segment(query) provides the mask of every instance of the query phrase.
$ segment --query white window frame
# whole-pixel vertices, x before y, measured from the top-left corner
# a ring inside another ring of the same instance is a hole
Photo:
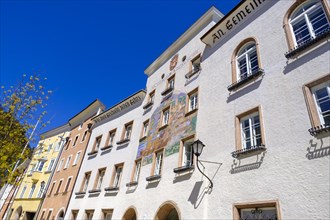
[[[116,166],[115,169],[115,175],[113,183],[113,187],[115,188],[119,188],[119,186],[123,170],[123,166],[121,164],[120,166]]]
[[[193,157],[194,159],[193,155],[192,144],[194,141],[194,139],[192,138],[187,140],[186,139],[183,143],[182,154],[182,166],[192,166],[193,164]],[[187,152],[187,148],[191,148],[190,149],[188,152],[188,154],[190,150],[190,157],[188,160]],[[189,161],[191,162],[188,162]]]
[[[68,157],[65,164],[64,169],[67,169],[69,166],[70,160],[71,162],[72,155],[68,156]]]
[[[149,120],[145,120],[147,121],[143,122],[142,137],[143,137],[147,136],[149,128]]]
[[[28,198],[32,198],[33,195],[36,187],[36,185],[34,182],[31,187],[31,188]]]
[[[55,159],[53,159],[55,158],[51,159],[48,165],[47,171],[52,171],[55,164]]]
[[[79,135],[78,135],[76,136],[75,136],[72,147],[75,147],[77,145],[79,137]]]
[[[168,125],[169,121],[170,112],[170,108],[166,108],[168,109],[163,110],[162,125],[163,126]]]
[[[42,172],[45,162],[44,160],[39,160],[36,167],[35,166],[35,171],[40,172]]]
[[[40,188],[38,193],[37,198],[42,198],[43,195],[45,190],[46,183],[43,181],[40,183]]]
[[[111,131],[109,133],[109,137],[108,146],[113,146],[115,142],[114,143],[116,132],[116,130]]]
[[[313,94],[313,98],[315,105],[316,106],[318,115],[320,122],[322,125],[325,124],[324,117],[323,118],[323,113],[320,107],[320,101],[316,96],[316,92],[322,89],[326,88],[326,89],[328,96],[328,101],[330,98],[330,81],[329,81],[322,83],[311,88],[312,94]],[[330,115],[330,108],[326,114],[329,115]],[[322,101],[324,101],[323,99]]]
[[[101,169],[100,168],[98,178],[97,182],[96,189],[100,190],[103,182],[106,170],[105,168]]]
[[[78,162],[80,158],[81,152],[80,150],[79,152],[77,152],[74,160],[72,166],[77,165]]]
[[[88,129],[84,131],[83,136],[81,142],[84,142],[86,139],[88,131]]]
[[[260,138],[260,142],[262,143],[262,137],[261,124],[261,120],[260,115],[258,111],[257,111],[241,118],[240,119],[241,138],[242,142],[242,149],[247,149],[257,146],[257,136],[261,137]],[[247,120],[249,120],[249,129],[251,145],[249,148],[246,147],[246,141],[245,134],[243,128],[243,122]],[[254,127],[255,126],[254,119],[255,116],[258,116],[259,120],[259,124],[260,134],[256,134]]]
[[[63,159],[61,159],[57,169],[57,171],[60,171],[62,167],[64,161],[64,157]]]
[[[53,142],[52,144],[49,144],[48,147],[47,152],[50,152],[53,146]]]
[[[26,184],[22,189],[21,194],[20,192],[20,197],[18,198],[23,198],[24,195],[27,188]]]
[[[198,91],[196,91],[189,95],[189,106],[188,110],[189,112],[194,110],[198,108]]]
[[[162,168],[163,156],[163,151],[159,152],[156,153],[155,161],[156,159],[155,164],[154,175],[161,175]]]
[[[83,182],[84,180],[82,188],[82,192],[86,192],[88,188],[89,183],[91,175],[91,172],[87,172],[89,173],[85,173],[84,179]]]
[[[259,68],[259,64],[257,50],[256,44],[254,41],[250,41],[242,46],[238,52],[237,55],[236,60],[237,76],[237,80],[240,80],[245,78],[252,74]],[[241,69],[239,63],[240,60],[245,60],[246,65],[246,69],[247,71],[245,76],[245,73],[243,78],[243,73],[241,73]],[[257,61],[256,60],[257,66],[255,67],[252,67],[252,61],[250,56],[255,52]],[[254,69],[255,69],[256,67],[256,70],[251,70]],[[249,46],[254,45],[251,47]]]
[[[136,161],[135,164],[135,169],[133,181],[138,182],[139,177],[142,163],[142,160],[140,159]]]

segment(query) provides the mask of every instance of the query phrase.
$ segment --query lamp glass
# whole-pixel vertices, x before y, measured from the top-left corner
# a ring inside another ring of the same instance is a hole
[[[195,140],[197,141],[193,142],[192,146],[194,154],[198,157],[201,155],[202,151],[205,146],[200,140]]]

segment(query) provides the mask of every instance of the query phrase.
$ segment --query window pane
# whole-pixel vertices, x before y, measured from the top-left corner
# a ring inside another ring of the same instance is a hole
[[[317,35],[320,34],[320,33],[328,28],[329,28],[329,24],[326,18],[326,16],[324,12],[323,11],[322,7],[319,7],[316,11],[312,12],[309,16],[309,18],[314,30],[315,36],[319,36]]]
[[[257,54],[255,49],[254,47],[254,51],[250,54],[249,58],[250,60],[250,74],[253,73],[257,72],[258,68],[259,68],[258,63]]]
[[[247,75],[247,66],[245,56],[242,59],[238,60],[239,78],[245,78]]]
[[[317,104],[319,108],[319,112],[322,125],[323,124],[330,124],[330,95],[328,91],[330,91],[330,89],[326,87],[324,87],[320,89],[315,91],[315,97]]]

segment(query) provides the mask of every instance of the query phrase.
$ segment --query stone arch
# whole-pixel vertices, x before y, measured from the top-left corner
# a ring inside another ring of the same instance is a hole
[[[177,205],[177,204],[172,201],[166,201],[159,207],[154,218],[154,220],[180,220],[181,218],[181,214]]]
[[[137,218],[137,212],[135,207],[134,206],[130,206],[125,212],[122,218],[122,220],[136,220]]]
[[[13,214],[11,219],[15,220],[19,220],[21,215],[22,215],[22,206],[19,206],[15,211]]]

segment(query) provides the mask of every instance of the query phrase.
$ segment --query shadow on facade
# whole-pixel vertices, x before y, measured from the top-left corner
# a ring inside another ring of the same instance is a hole
[[[262,152],[262,153],[255,155],[256,159],[256,161],[251,163],[244,163],[244,161],[247,157],[243,158],[235,159],[233,161],[232,168],[229,172],[232,174],[243,172],[251,170],[258,169],[261,165],[265,156],[266,152]],[[252,157],[250,156],[249,156],[250,159]],[[261,158],[260,156],[261,154]]]
[[[112,148],[108,148],[110,149],[103,150],[101,153],[101,155],[103,155],[111,152],[112,150]]]
[[[230,93],[227,99],[227,103],[228,103],[238,98],[248,94],[249,93],[259,88],[260,85],[262,80],[263,79],[265,74],[262,74],[262,76],[257,78],[255,81],[248,82],[248,83],[244,88],[240,89],[238,87],[238,90],[236,92]]]
[[[300,67],[305,63],[307,63],[311,61],[312,59],[317,57],[325,53],[330,50],[330,44],[328,39],[326,43],[328,45],[326,46],[320,46],[320,44],[324,44],[323,39],[320,43],[315,45],[313,49],[313,47],[307,50],[310,51],[306,54],[300,57],[298,57],[291,61],[292,62],[287,61],[287,65],[284,67],[283,74],[287,74],[289,73],[298,67]]]
[[[160,181],[152,181],[154,182],[150,182],[146,185],[146,189],[155,188],[158,186]]]
[[[129,142],[127,143],[117,146],[116,150],[120,150],[126,148],[129,144]]]
[[[193,173],[185,173],[187,174],[179,175],[175,176],[175,180],[174,178],[173,183],[176,183],[188,180],[191,178],[192,174]]]
[[[307,151],[306,158],[310,160],[320,158],[325,157],[330,155],[330,146],[323,147],[324,143],[322,137],[320,140],[320,144],[316,143],[313,142],[313,139],[310,140],[310,145],[307,149]],[[329,143],[329,138],[328,141]]]

